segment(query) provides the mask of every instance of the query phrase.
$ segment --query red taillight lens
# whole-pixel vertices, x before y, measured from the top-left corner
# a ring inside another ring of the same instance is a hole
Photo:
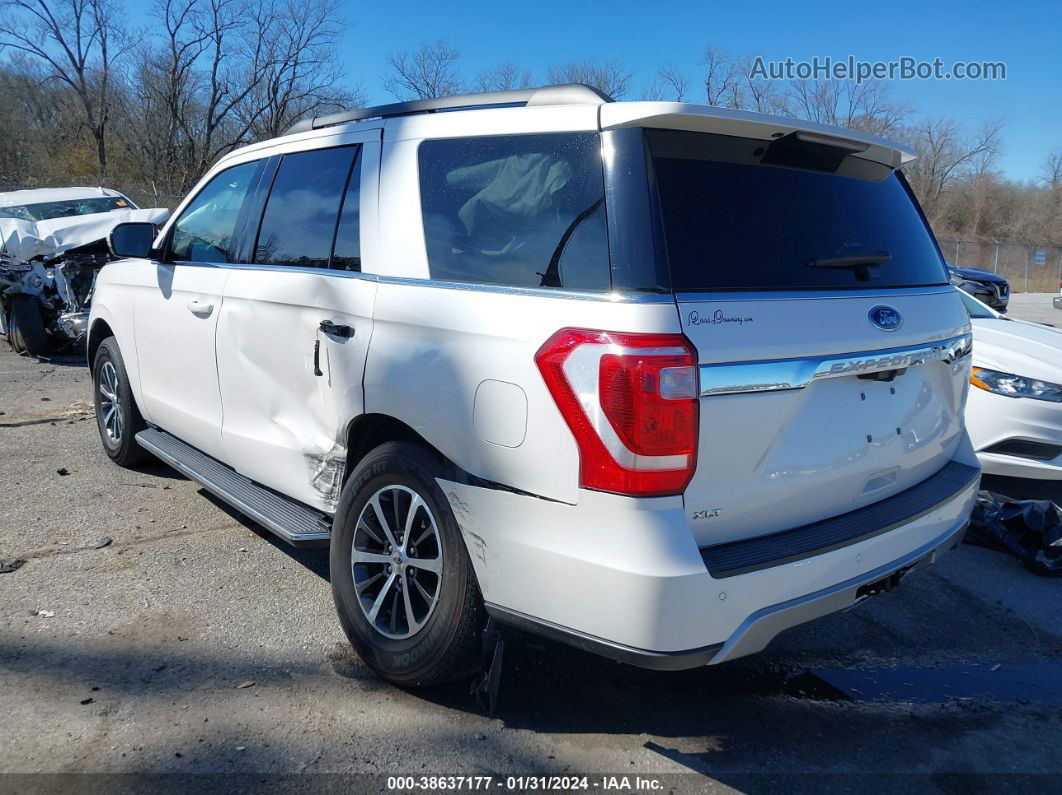
[[[536,354],[537,364],[552,395],[577,442],[580,452],[580,487],[638,496],[659,496],[683,492],[695,469],[698,428],[698,393],[695,349],[684,336],[665,334],[629,334],[564,328],[548,340]]]

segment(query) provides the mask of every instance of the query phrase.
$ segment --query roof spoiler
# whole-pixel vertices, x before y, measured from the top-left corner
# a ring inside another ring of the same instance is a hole
[[[386,118],[425,113],[444,112],[496,107],[522,107],[590,104],[595,105],[612,102],[612,97],[591,86],[584,84],[559,84],[534,88],[476,93],[417,100],[363,108],[302,120],[293,125],[285,134],[303,132],[365,119]]]

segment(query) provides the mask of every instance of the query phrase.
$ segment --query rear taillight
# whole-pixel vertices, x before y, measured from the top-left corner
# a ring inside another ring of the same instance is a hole
[[[637,496],[659,496],[682,493],[694,473],[698,432],[698,382],[695,349],[683,335],[618,333],[566,328],[553,335],[536,354],[535,360],[552,395],[580,448],[580,487]]]

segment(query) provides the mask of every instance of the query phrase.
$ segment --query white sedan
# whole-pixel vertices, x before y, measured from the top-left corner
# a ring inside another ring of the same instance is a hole
[[[1045,325],[1005,317],[960,290],[971,319],[974,337],[972,382],[966,413],[967,428],[986,474],[1045,479],[1062,479],[1062,330]]]

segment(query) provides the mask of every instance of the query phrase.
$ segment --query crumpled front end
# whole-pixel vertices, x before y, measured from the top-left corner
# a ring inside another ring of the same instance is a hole
[[[0,218],[0,328],[15,349],[38,355],[82,346],[87,332],[89,308],[96,277],[103,266],[112,259],[107,244],[107,236],[116,224],[133,221],[148,222],[160,225],[169,217],[169,211],[163,208],[105,212],[35,222],[12,218]],[[34,301],[16,300],[16,296],[29,296]]]

